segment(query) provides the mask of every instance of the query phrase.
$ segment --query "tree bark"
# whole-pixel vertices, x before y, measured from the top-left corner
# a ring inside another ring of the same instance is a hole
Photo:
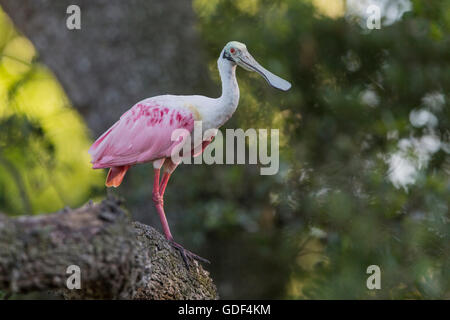
[[[121,209],[117,200],[107,199],[98,204],[89,203],[77,210],[66,209],[60,212],[41,216],[24,216],[13,218],[0,214],[0,290],[12,293],[25,293],[48,290],[55,291],[67,299],[218,299],[217,290],[207,271],[197,262],[191,262],[188,270],[179,252],[173,248],[161,234],[151,227],[130,220],[127,214]],[[66,282],[70,275],[66,273],[69,265],[78,265],[81,271],[81,289],[67,289]]]

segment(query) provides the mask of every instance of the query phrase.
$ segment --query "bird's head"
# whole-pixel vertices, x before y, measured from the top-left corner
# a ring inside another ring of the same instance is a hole
[[[285,91],[289,90],[291,88],[291,84],[287,81],[279,77],[267,70],[258,63],[249,53],[245,44],[236,41],[232,41],[227,43],[222,52],[223,52],[221,58],[226,59],[230,61],[234,64],[236,64],[248,71],[255,71],[261,75],[270,85],[278,89]]]

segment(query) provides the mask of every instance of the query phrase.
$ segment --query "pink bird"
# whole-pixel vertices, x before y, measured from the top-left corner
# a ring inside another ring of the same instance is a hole
[[[249,54],[245,45],[236,41],[231,41],[224,47],[217,62],[222,84],[222,95],[218,98],[213,98],[197,95],[190,96],[172,95],[164,95],[148,98],[139,102],[121,116],[117,122],[96,140],[89,150],[92,157],[93,169],[110,168],[106,180],[106,187],[118,187],[131,166],[141,163],[153,162],[154,174],[154,181],[152,197],[162,225],[165,236],[172,246],[179,250],[188,267],[188,258],[206,262],[208,261],[185,249],[179,244],[174,241],[164,212],[163,197],[169,178],[179,163],[171,157],[174,148],[179,148],[183,141],[178,140],[172,141],[172,133],[178,129],[184,129],[191,134],[194,127],[194,121],[202,121],[202,130],[217,129],[225,123],[236,110],[239,99],[239,89],[235,74],[237,64],[249,71],[257,71],[270,85],[285,92],[290,88],[291,84],[265,69]],[[202,151],[211,140],[200,142]],[[160,171],[163,167],[163,174],[160,181]],[[192,145],[191,148],[196,150],[198,146]]]

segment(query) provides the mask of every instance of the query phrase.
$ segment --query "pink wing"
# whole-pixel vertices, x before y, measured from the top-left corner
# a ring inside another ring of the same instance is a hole
[[[148,100],[137,104],[121,116],[120,120],[115,123],[112,127],[96,140],[89,150],[92,157],[93,169],[117,166],[132,165],[137,163],[141,163],[171,156],[172,149],[181,141],[171,141],[172,132],[177,129],[185,129],[192,133],[194,125],[194,118],[191,112],[182,108],[172,108],[163,106]]]

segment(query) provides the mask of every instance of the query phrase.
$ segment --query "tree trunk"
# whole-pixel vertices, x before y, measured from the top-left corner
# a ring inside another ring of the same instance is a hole
[[[112,125],[123,113],[136,103],[145,98],[166,93],[179,94],[220,94],[219,87],[214,85],[209,77],[201,40],[195,27],[196,20],[191,1],[167,0],[94,0],[60,0],[56,1],[38,0],[0,0],[0,5],[11,18],[17,28],[25,34],[35,45],[41,61],[55,73],[68,95],[72,104],[83,116],[96,137]],[[67,7],[76,3],[81,9],[81,30],[70,30],[66,27]]]
[[[74,210],[66,209],[57,213],[38,216],[24,216],[12,218],[0,214],[0,289],[12,293],[26,293],[36,291],[53,290],[67,299],[218,299],[215,285],[207,272],[195,260],[187,269],[179,252],[172,247],[161,234],[151,227],[135,222],[131,222],[127,214],[120,208],[117,200],[108,199],[99,204],[89,203],[82,207]],[[79,266],[81,273],[81,289],[68,289],[66,283],[71,274],[66,272],[70,265]]]

